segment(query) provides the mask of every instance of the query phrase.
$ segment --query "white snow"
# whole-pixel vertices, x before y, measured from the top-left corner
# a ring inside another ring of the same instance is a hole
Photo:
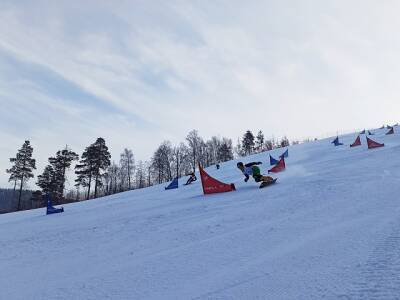
[[[289,147],[286,171],[276,175],[279,179],[276,185],[261,190],[252,179],[246,184],[234,161],[221,164],[220,171],[212,167],[205,170],[219,180],[236,185],[237,191],[223,194],[203,196],[200,182],[174,190],[164,191],[164,185],[124,193],[86,202],[64,205],[65,213],[46,216],[45,209],[0,215],[0,299],[340,299],[400,299],[400,135],[385,136],[386,129],[376,130],[373,139],[386,144],[384,148],[366,150],[366,137],[362,136],[363,146],[355,148],[347,146],[355,140],[356,134],[340,137],[346,146],[334,147],[328,139]],[[261,159],[264,173],[269,168],[267,152],[243,159],[244,163]],[[278,149],[271,152],[276,159],[283,151]]]

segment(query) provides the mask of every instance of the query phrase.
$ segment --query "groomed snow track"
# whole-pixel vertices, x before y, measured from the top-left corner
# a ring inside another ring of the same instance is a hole
[[[350,148],[356,134],[339,137],[345,146],[333,147],[328,139],[290,147],[290,156],[286,161],[286,171],[275,175],[279,178],[278,184],[260,190],[254,181],[244,183],[235,161],[223,163],[220,170],[212,167],[205,170],[220,181],[236,184],[236,191],[222,194],[203,196],[200,182],[174,190],[164,191],[164,184],[89,201],[67,205],[63,214],[45,216],[45,209],[0,215],[0,299],[260,299],[400,299],[400,138],[397,134],[385,136],[386,129],[374,131],[374,139],[385,144],[383,148],[368,150],[364,138],[362,147]],[[280,156],[281,149],[243,158],[244,162],[261,161],[264,174],[269,169],[269,155]]]

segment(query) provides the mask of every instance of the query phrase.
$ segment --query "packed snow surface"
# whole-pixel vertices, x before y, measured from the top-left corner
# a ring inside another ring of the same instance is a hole
[[[0,299],[400,299],[400,136],[396,134],[388,137],[383,130],[374,130],[373,140],[386,143],[384,148],[367,150],[365,136],[362,137],[363,146],[352,148],[347,146],[355,140],[356,134],[339,137],[345,146],[334,147],[328,139],[289,147],[286,171],[275,175],[279,180],[275,185],[262,189],[253,181],[245,182],[234,161],[221,164],[221,170],[211,167],[206,170],[210,175],[226,183],[235,183],[237,190],[228,193],[204,196],[199,180],[192,185],[182,186],[185,178],[181,179],[179,189],[165,191],[163,185],[128,192],[90,201],[65,205],[65,213],[46,216],[45,209],[0,215]],[[275,150],[244,158],[244,162],[263,161],[262,170],[265,174],[269,167],[269,153],[277,158],[285,149]]]

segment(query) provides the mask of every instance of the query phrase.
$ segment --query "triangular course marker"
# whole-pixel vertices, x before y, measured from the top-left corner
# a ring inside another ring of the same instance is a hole
[[[379,143],[367,137],[366,136],[368,147],[368,149],[378,148],[380,147],[384,147],[384,144],[383,143]]]
[[[271,166],[275,165],[280,161],[274,158],[270,155],[270,164]]]
[[[268,169],[268,173],[277,173],[282,171],[285,170],[286,166],[285,165],[285,161],[283,156],[278,163],[278,164],[274,166],[274,167],[269,170]]]
[[[47,208],[46,213],[47,215],[51,214],[60,213],[64,212],[64,208],[63,207],[59,208],[56,208],[52,206],[51,198],[49,194],[47,196]]]
[[[361,144],[361,140],[359,134],[356,139],[350,146],[350,147],[354,147],[362,145]]]
[[[283,154],[278,157],[282,158],[283,157],[288,158],[289,153],[288,155],[288,148]]]
[[[336,146],[339,146],[344,144],[339,142],[339,137],[338,136],[330,143],[332,143]]]
[[[199,168],[202,185],[203,189],[203,193],[206,194],[220,193],[234,191],[236,190],[235,186],[233,183],[229,184],[223,183],[212,177],[208,174],[207,174],[203,168],[199,165]]]
[[[165,186],[165,190],[176,189],[178,188],[178,177],[177,177],[173,179],[170,184],[166,187]]]
[[[388,135],[394,134],[394,127],[389,128],[391,129],[385,134]]]

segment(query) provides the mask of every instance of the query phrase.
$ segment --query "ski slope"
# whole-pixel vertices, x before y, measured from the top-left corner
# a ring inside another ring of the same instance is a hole
[[[236,185],[237,191],[221,194],[203,196],[200,182],[174,190],[164,191],[164,185],[124,193],[86,202],[64,205],[65,213],[46,216],[45,209],[0,215],[0,299],[400,299],[400,135],[385,136],[386,129],[376,129],[373,139],[386,144],[384,148],[367,150],[365,136],[362,137],[363,146],[354,148],[347,146],[355,140],[355,134],[340,137],[346,146],[334,147],[328,139],[289,147],[286,172],[275,175],[280,179],[276,185],[261,190],[254,181],[245,182],[234,161],[221,164],[220,171],[212,167],[205,170],[219,180]],[[245,162],[262,160],[264,174],[269,167],[269,157],[267,152],[242,159]],[[276,159],[284,150],[276,149],[271,152]]]

